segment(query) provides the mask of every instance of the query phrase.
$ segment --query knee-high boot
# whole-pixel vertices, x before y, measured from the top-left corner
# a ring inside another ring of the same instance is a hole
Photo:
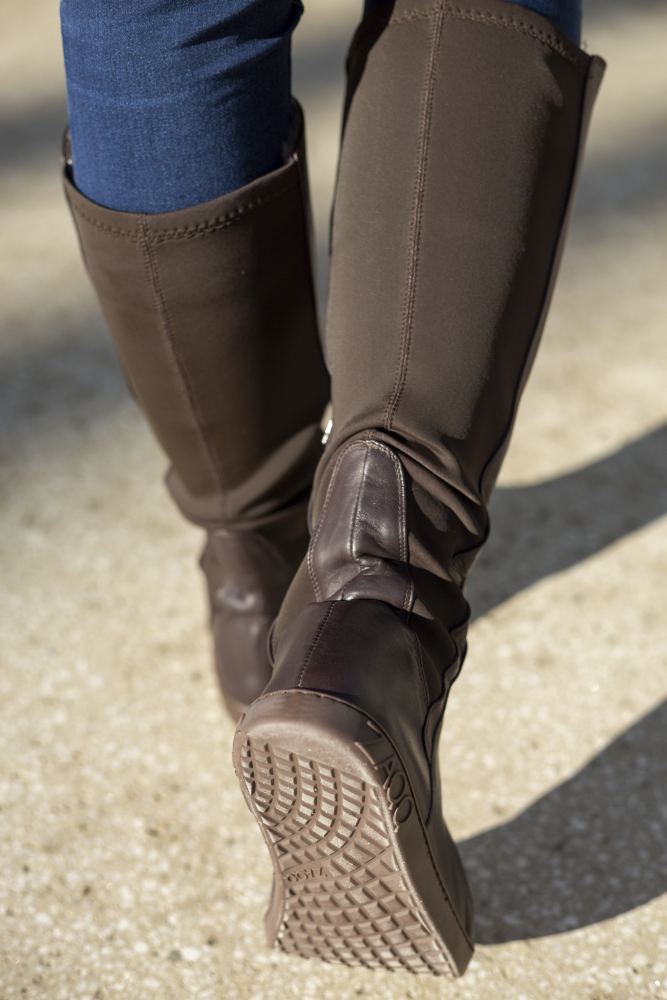
[[[130,385],[170,463],[167,486],[185,516],[208,532],[201,563],[207,580],[218,674],[226,704],[234,717],[261,692],[269,678],[266,634],[308,543],[306,512],[313,474],[322,450],[319,423],[329,398],[329,384],[320,346],[311,262],[310,223],[302,112],[294,101],[291,134],[285,165],[240,190],[204,204],[168,213],[145,215],[112,211],[89,201],[75,187],[71,161],[65,165],[65,188],[86,265]]]
[[[234,755],[243,791],[266,836],[277,872],[267,919],[268,935],[287,951],[355,964],[455,975],[464,971],[473,949],[472,903],[461,862],[441,815],[437,744],[447,696],[465,655],[469,608],[463,592],[466,575],[489,530],[488,504],[547,311],[591,109],[605,63],[579,49],[542,17],[498,0],[396,0],[389,15],[378,13],[360,26],[348,62],[351,83],[334,210],[331,289],[326,334],[327,357],[332,377],[333,430],[316,474],[311,506],[312,539],[271,634],[274,673],[266,692],[253,704],[237,727]]]

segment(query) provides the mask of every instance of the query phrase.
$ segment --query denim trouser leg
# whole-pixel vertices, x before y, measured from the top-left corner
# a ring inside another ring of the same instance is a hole
[[[76,185],[90,198],[110,208],[129,211],[160,212],[186,207],[228,193],[280,165],[289,121],[291,35],[303,10],[299,0],[120,0],[61,0],[61,16]]]

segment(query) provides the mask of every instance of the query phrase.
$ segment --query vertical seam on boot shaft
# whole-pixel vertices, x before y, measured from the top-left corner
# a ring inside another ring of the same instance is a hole
[[[398,500],[399,540],[399,554],[402,561],[408,569],[408,577],[409,581],[401,610],[406,613],[408,618],[414,604],[415,586],[414,580],[410,571],[409,552],[409,533],[407,529],[407,512],[405,482],[402,465],[399,458],[388,449],[387,449],[393,462],[397,484]]]
[[[314,563],[314,553],[333,491],[335,479],[342,460],[349,450],[355,447],[364,447],[365,441],[354,440],[346,445],[340,452],[335,463],[328,483],[323,506],[318,516],[316,526],[309,542],[306,559],[310,578],[317,600],[321,600],[321,588],[317,579]]]
[[[220,490],[222,512],[224,517],[224,492],[221,473],[217,467],[209,448],[202,427],[201,415],[197,406],[184,363],[177,349],[160,277],[158,264],[154,252],[154,248],[146,239],[146,228],[145,216],[139,216],[138,222],[140,242],[149,283],[154,297],[160,322],[174,367],[183,384],[186,400],[202,443],[202,449],[214,481]]]
[[[555,48],[568,61],[578,66],[590,64],[591,58],[580,50],[571,53],[553,37],[542,33],[531,25],[521,20],[453,6],[445,0],[441,0],[437,4],[425,10],[414,10],[389,20],[389,26],[421,19],[435,20],[423,101],[422,126],[420,131],[421,149],[415,185],[415,196],[408,240],[408,252],[409,264],[403,312],[398,362],[390,397],[385,408],[383,423],[385,429],[390,432],[406,385],[412,342],[420,257],[420,241],[429,154],[429,144],[435,88],[436,64],[441,42],[445,18],[455,18],[474,21],[500,28],[516,29],[543,42],[554,42],[548,47]]]
[[[323,506],[318,516],[316,526],[309,543],[306,558],[311,583],[317,600],[321,600],[321,589],[315,572],[314,561],[314,550],[321,533],[321,529],[330,501],[337,472],[344,457],[348,451],[355,447],[361,447],[365,443],[355,440],[345,446],[338,455],[328,483]]]
[[[422,726],[422,744],[426,758],[430,766],[432,758],[426,747],[424,739],[424,729],[431,702],[430,695],[423,659],[423,650],[421,642],[418,635],[414,630],[410,629],[409,633],[415,650],[419,674],[421,679],[424,709],[424,722]]]
[[[437,57],[439,51],[444,19],[442,3],[436,11],[436,19],[431,39],[428,65],[423,90],[418,163],[408,241],[409,264],[403,305],[398,364],[394,379],[392,393],[385,409],[383,424],[386,430],[391,430],[406,381],[413,327],[419,264],[419,254],[428,161],[430,133],[435,86],[435,73]]]
[[[368,460],[368,448],[364,448],[364,453],[362,470],[358,485],[357,494],[355,500],[348,539],[349,552],[353,563],[357,563],[354,546],[355,536],[358,520],[360,503],[364,485]],[[345,588],[344,584],[340,597],[344,598]]]
[[[455,6],[442,1],[428,8],[417,8],[394,16],[386,23],[390,27],[434,18],[442,14],[446,18],[469,21],[523,34],[544,45],[561,56],[565,61],[583,69],[590,56],[572,43],[571,50],[555,35],[541,29],[520,18],[509,15],[501,15],[478,9],[467,9]]]
[[[324,356],[318,311],[318,292],[315,279],[315,232],[312,217],[312,207],[308,174],[306,141],[304,121],[300,140],[301,144],[293,155],[293,159],[296,169],[296,186],[298,190],[303,211],[301,217],[304,242],[307,249],[307,256],[308,282],[316,320],[316,327],[322,355],[324,361]]]
[[[314,652],[320,640],[326,626],[333,612],[336,602],[332,601],[324,615],[320,620],[312,640],[305,654],[304,659],[298,674],[295,687],[301,687],[305,674],[307,668]]]

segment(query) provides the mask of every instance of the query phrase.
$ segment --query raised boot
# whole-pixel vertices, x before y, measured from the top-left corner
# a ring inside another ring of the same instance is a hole
[[[333,229],[332,274],[326,341],[333,393],[333,431],[317,470],[311,506],[312,539],[271,634],[274,676],[238,724],[233,754],[244,795],[267,840],[276,877],[267,918],[268,936],[286,951],[354,964],[450,975],[462,974],[474,950],[472,904],[461,861],[442,818],[437,746],[445,703],[465,656],[469,607],[463,592],[467,572],[489,531],[488,504],[546,314],[588,122],[604,63],[584,53],[541,17],[498,0],[458,0],[456,5],[425,0],[396,0],[389,17],[378,15],[361,25],[348,60],[352,88],[343,140]]]
[[[87,267],[132,390],[170,462],[167,486],[185,516],[208,532],[201,563],[207,578],[218,676],[226,703],[234,718],[260,693],[271,675],[265,643],[268,629],[308,543],[306,509],[315,467],[322,450],[319,424],[329,397],[329,381],[321,354],[311,262],[309,206],[301,110],[295,101],[285,165],[239,190],[210,202],[174,212],[146,215],[113,211],[91,202],[75,188],[71,159],[65,165],[65,189]]]

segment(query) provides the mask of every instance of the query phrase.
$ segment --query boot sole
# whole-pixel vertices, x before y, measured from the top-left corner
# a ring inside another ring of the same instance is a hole
[[[348,965],[453,977],[461,975],[474,949],[453,908],[430,849],[427,832],[419,816],[404,768],[392,743],[371,719],[349,704],[315,692],[297,691],[266,695],[256,701],[239,722],[234,741],[234,765],[246,801],[267,843],[275,871],[273,890],[265,921],[268,941],[287,953]]]

